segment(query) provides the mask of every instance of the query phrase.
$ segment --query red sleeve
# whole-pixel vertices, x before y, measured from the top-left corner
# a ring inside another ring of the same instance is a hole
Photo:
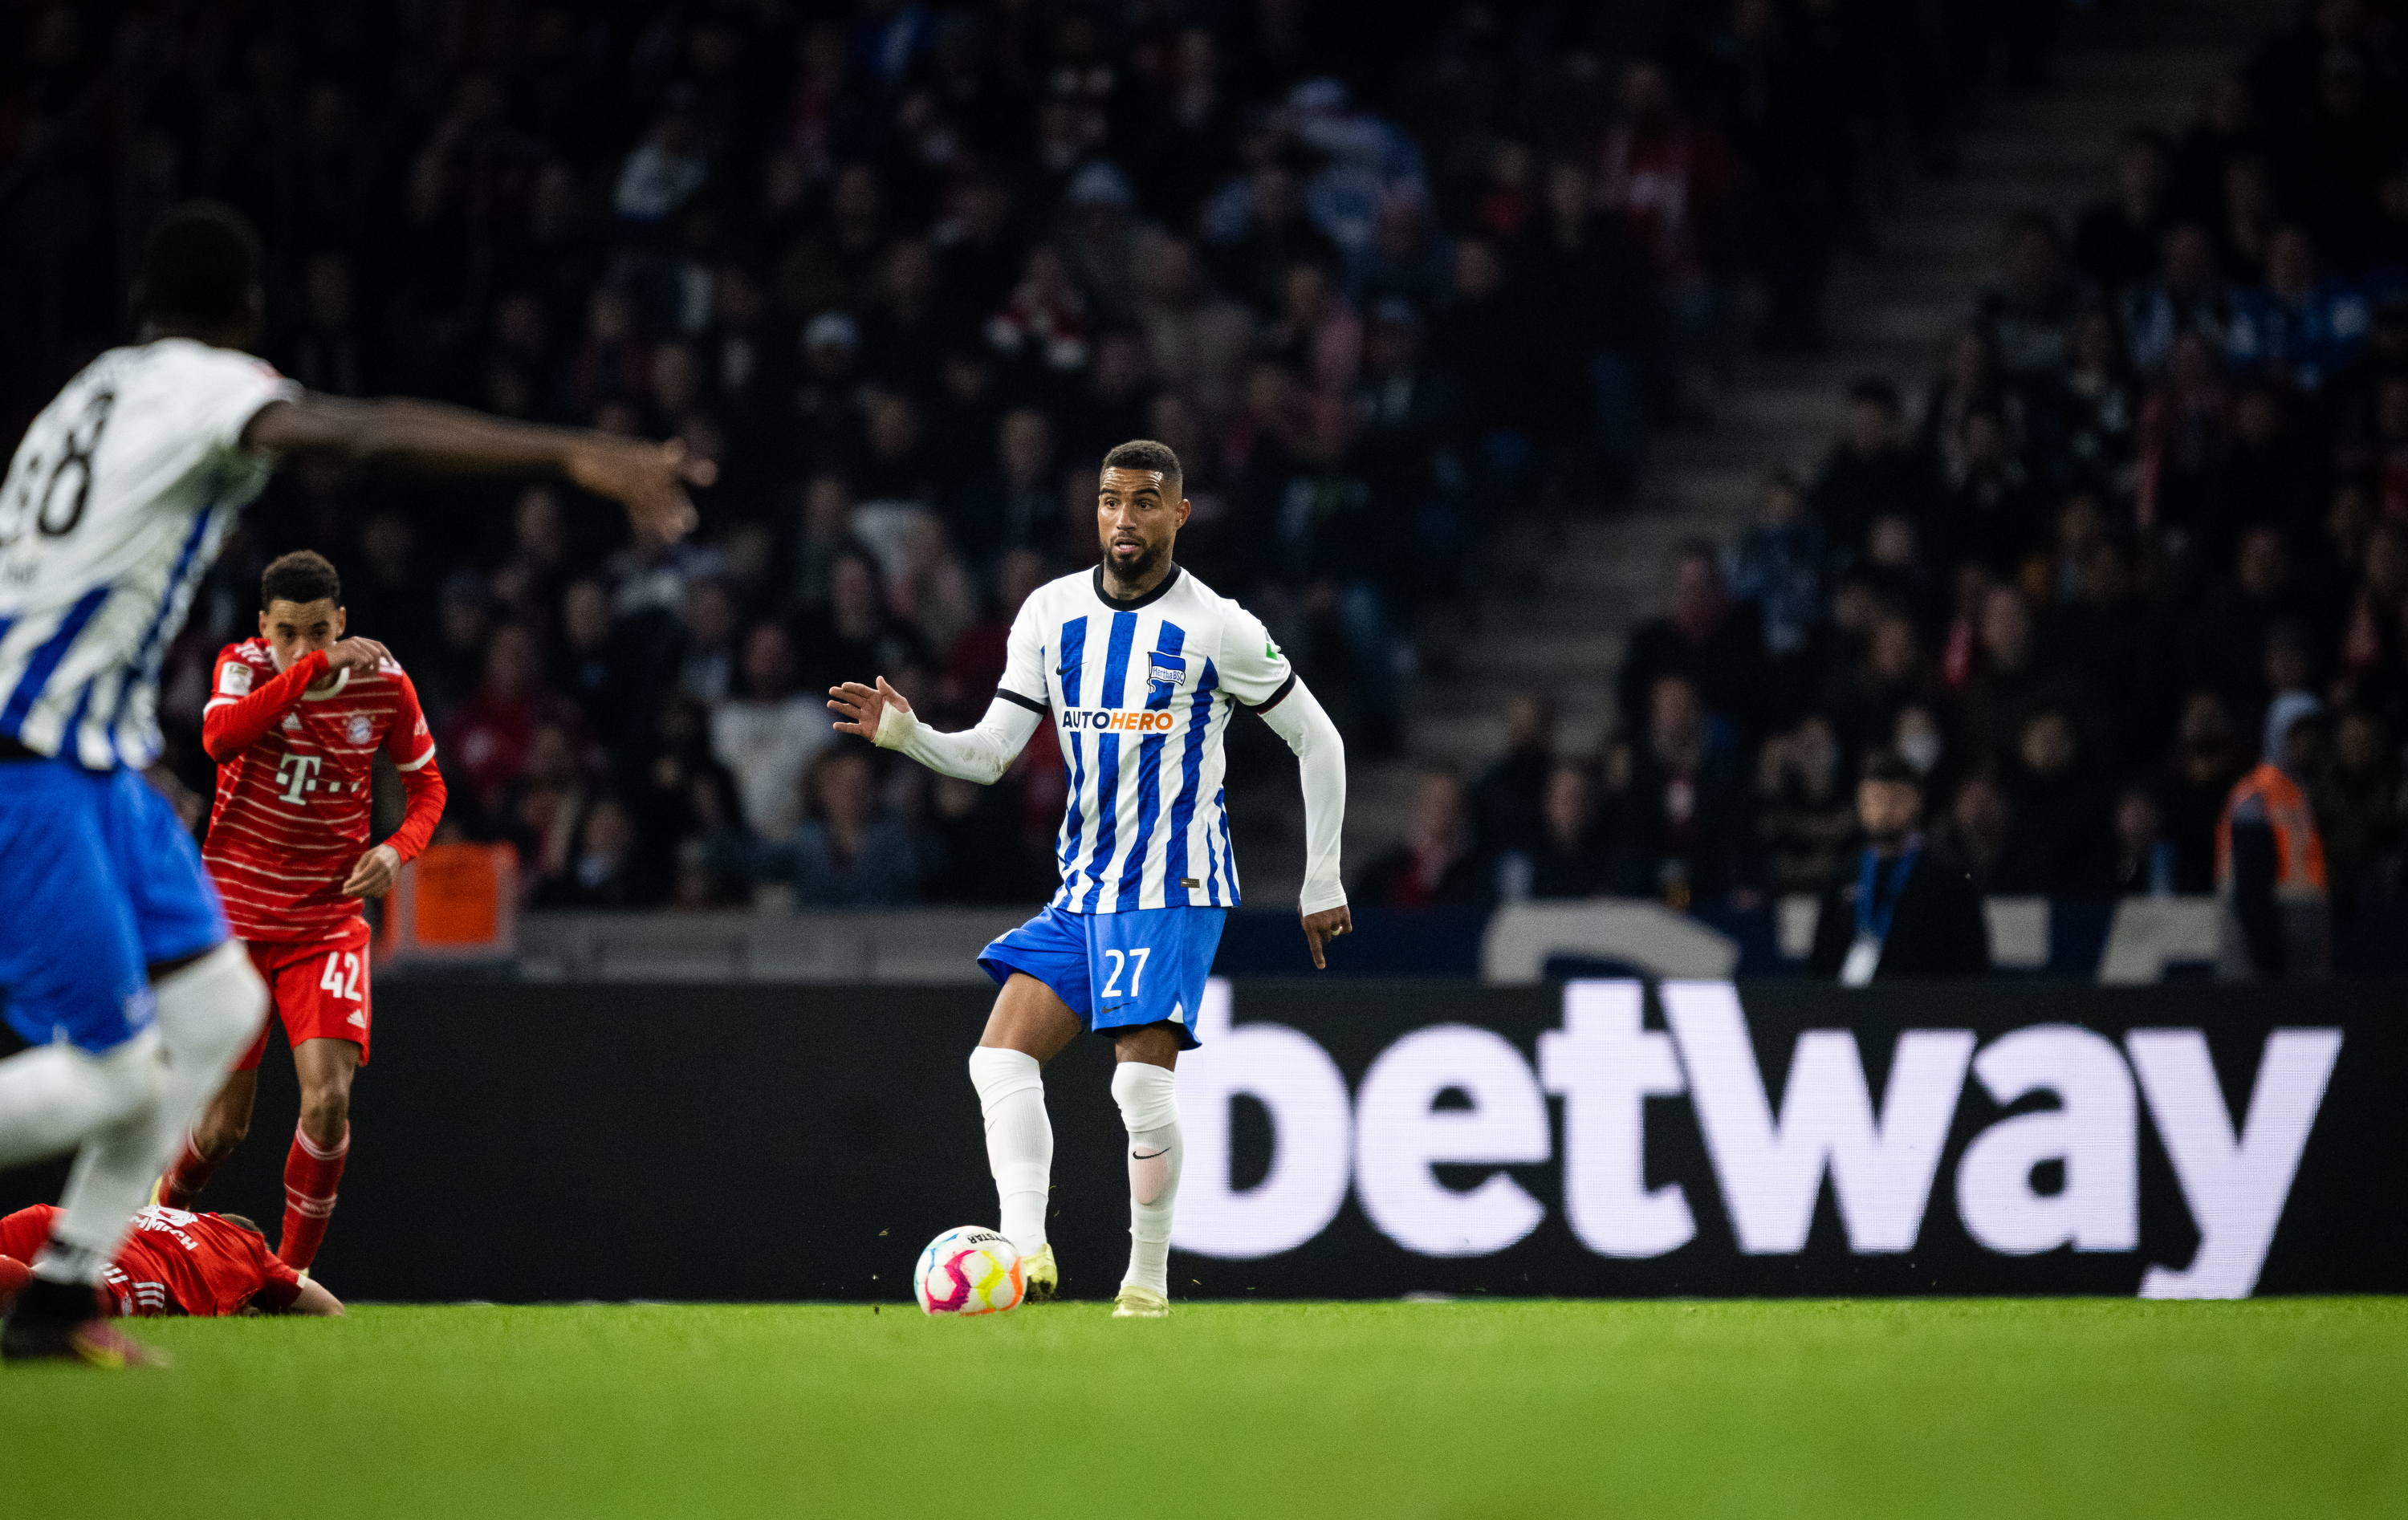
[[[265,1247],[264,1241],[255,1247],[263,1279],[262,1284],[252,1297],[252,1300],[267,1312],[280,1312],[289,1309],[301,1294],[301,1279],[299,1274]]]
[[[7,1255],[30,1265],[48,1240],[51,1223],[59,1211],[53,1205],[36,1205],[8,1214],[0,1220],[0,1255]]]
[[[382,842],[394,849],[403,863],[415,858],[425,847],[445,809],[448,790],[436,760],[437,748],[413,685],[396,667],[391,673],[400,689],[400,703],[384,749],[399,769],[406,795],[405,818],[394,833]]]
[[[213,672],[213,694],[204,710],[203,739],[205,750],[213,761],[222,764],[235,758],[265,736],[273,725],[300,702],[308,684],[327,672],[329,661],[322,652],[312,651],[264,684],[241,694],[228,690],[227,673],[230,668],[249,672],[255,668],[230,651],[222,655]],[[250,679],[247,675],[236,678],[237,682]]]

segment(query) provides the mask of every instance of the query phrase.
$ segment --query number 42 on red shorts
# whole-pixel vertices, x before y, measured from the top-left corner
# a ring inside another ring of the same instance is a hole
[[[270,1021],[281,1021],[291,1046],[313,1039],[347,1040],[361,1046],[360,1063],[367,1064],[370,1040],[369,927],[364,919],[343,934],[331,939],[295,942],[246,941],[246,948],[271,994]],[[234,1070],[256,1069],[266,1047],[267,1032],[264,1025],[258,1040]]]

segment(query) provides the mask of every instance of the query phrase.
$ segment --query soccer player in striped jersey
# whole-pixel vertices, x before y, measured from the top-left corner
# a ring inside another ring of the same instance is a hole
[[[204,747],[219,766],[214,807],[203,855],[233,926],[269,989],[270,1016],[283,1023],[298,1073],[302,1111],[285,1165],[286,1206],[276,1255],[295,1271],[308,1271],[329,1223],[349,1148],[349,1100],[355,1068],[368,1059],[370,1031],[369,931],[359,903],[390,891],[401,866],[423,849],[442,813],[446,794],[430,732],[410,681],[380,643],[347,635],[338,572],[323,556],[303,550],[273,561],[262,575],[260,637],[227,646],[219,655],[204,716]],[[248,1132],[267,1035],[265,1027],[192,1132],[161,1185],[159,1202],[184,1210]],[[374,761],[380,751],[396,764],[408,801],[400,826],[381,843],[368,845]]]
[[[93,359],[29,425],[0,484],[0,986],[9,1025],[35,1048],[0,1061],[0,1169],[79,1151],[54,1222],[0,1334],[0,1358],[65,1358],[108,1368],[143,1359],[142,1350],[93,1318],[93,1289],[191,1122],[260,1030],[266,995],[250,956],[230,939],[223,911],[190,838],[141,773],[158,760],[157,689],[161,662],[229,527],[284,457],[302,456],[468,473],[559,475],[624,505],[639,531],[666,539],[690,530],[695,512],[683,488],[714,473],[677,446],[512,423],[418,400],[346,400],[308,394],[245,352],[262,310],[257,234],[230,208],[199,202],[171,209],[147,239],[134,297],[138,340]]]
[[[1118,1054],[1111,1088],[1127,1129],[1133,1254],[1116,1299],[1115,1317],[1158,1317],[1168,1312],[1167,1258],[1182,1153],[1173,1075],[1179,1051],[1195,1047],[1198,1007],[1226,911],[1240,900],[1223,791],[1225,733],[1238,706],[1260,713],[1299,757],[1309,854],[1299,914],[1312,962],[1326,969],[1325,944],[1352,926],[1339,869],[1345,791],[1344,746],[1334,725],[1253,614],[1201,584],[1173,561],[1176,534],[1190,515],[1176,454],[1159,442],[1140,439],[1110,451],[1099,476],[1100,566],[1043,585],[1023,604],[1010,633],[1006,676],[981,724],[966,732],[939,733],[923,724],[883,678],[830,689],[838,729],[900,752],[942,774],[987,784],[1000,778],[1049,712],[1068,761],[1071,789],[1057,843],[1061,890],[1035,919],[987,945],[979,962],[1000,988],[969,1070],[982,1105],[1004,1233],[1029,1264],[1030,1297],[1051,1298],[1060,1276],[1044,1227],[1054,1140],[1043,1102],[1041,1067],[1083,1029],[1113,1038]]]

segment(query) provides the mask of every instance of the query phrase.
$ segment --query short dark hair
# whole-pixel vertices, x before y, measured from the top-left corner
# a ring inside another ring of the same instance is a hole
[[[340,606],[342,598],[338,572],[329,560],[314,551],[303,550],[285,554],[270,563],[263,573],[260,595],[260,609],[265,612],[278,599],[305,605],[323,598]]]
[[[1102,462],[1101,469],[1116,468],[1162,473],[1170,481],[1183,481],[1183,471],[1175,452],[1163,443],[1147,438],[1125,442],[1111,449]]]
[[[1861,774],[1862,782],[1903,784],[1913,787],[1920,796],[1924,789],[1924,778],[1900,755],[1894,751],[1885,750],[1874,753],[1866,759]]]
[[[182,203],[165,213],[149,233],[134,291],[136,316],[149,322],[214,327],[243,319],[249,313],[252,292],[260,280],[262,247],[258,233],[245,215],[220,201],[197,200]]]
[[[264,1238],[264,1230],[253,1221],[247,1216],[232,1213],[222,1213],[217,1216],[226,1223],[245,1231]]]

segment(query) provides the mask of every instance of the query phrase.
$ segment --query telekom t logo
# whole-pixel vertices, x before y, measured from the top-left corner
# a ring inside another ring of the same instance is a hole
[[[284,787],[283,800],[296,804],[304,800],[303,793],[317,790],[316,775],[323,762],[321,756],[288,753],[281,758],[276,774],[279,783]]]

